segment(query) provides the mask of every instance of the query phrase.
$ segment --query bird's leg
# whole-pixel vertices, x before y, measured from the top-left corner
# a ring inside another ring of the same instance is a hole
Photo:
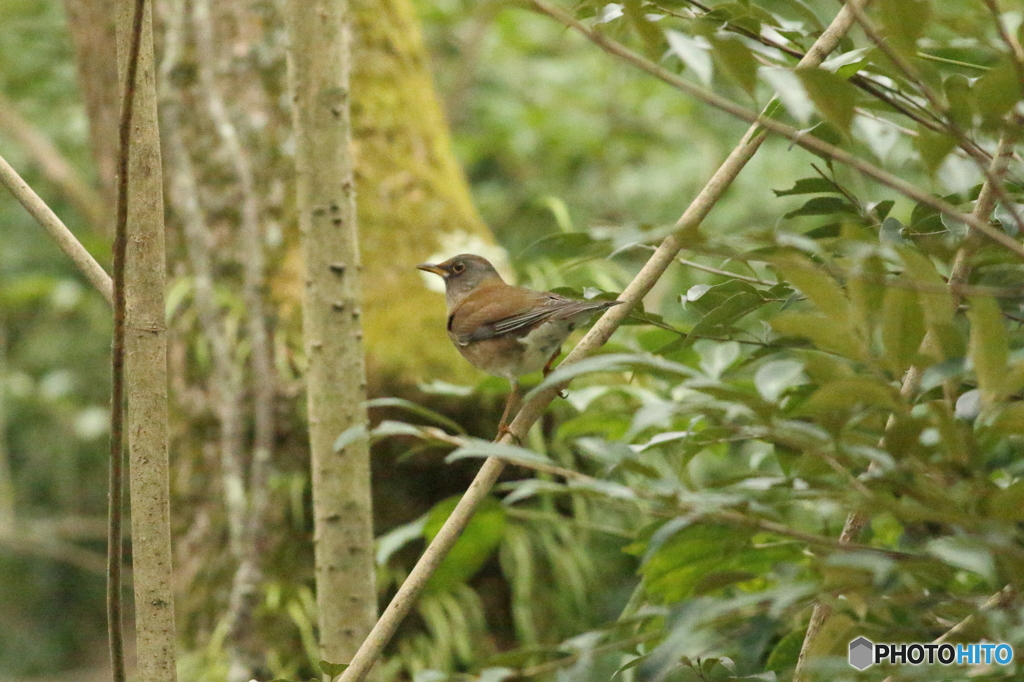
[[[559,347],[550,358],[542,370],[542,373],[545,378],[553,371],[553,362],[560,356],[562,349],[560,345]],[[567,398],[567,392],[562,388],[559,392],[559,396],[564,399]]]
[[[559,346],[549,359],[543,368],[542,373],[545,378],[553,371],[553,365],[554,361],[558,358],[562,350],[561,346]]]
[[[508,429],[507,422],[512,406],[518,400],[519,388],[519,383],[517,379],[510,380],[511,387],[511,391],[505,406],[498,428],[498,438],[507,433],[519,444],[519,438]]]

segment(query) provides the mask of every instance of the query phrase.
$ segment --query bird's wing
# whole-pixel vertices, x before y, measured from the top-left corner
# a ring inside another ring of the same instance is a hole
[[[508,293],[522,299],[521,311],[511,315],[506,315],[510,306],[496,299],[492,305],[478,305],[473,307],[474,314],[452,316],[453,320],[458,319],[459,324],[450,324],[450,330],[460,345],[505,336],[521,336],[545,321],[570,319],[578,315],[607,308],[618,303],[618,301],[590,301],[570,299],[554,294],[509,287],[517,290]]]

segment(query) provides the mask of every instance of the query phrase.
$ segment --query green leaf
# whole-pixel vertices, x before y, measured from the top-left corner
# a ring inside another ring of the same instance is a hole
[[[854,359],[864,359],[865,350],[859,338],[851,332],[849,325],[838,325],[830,318],[820,313],[791,311],[778,314],[768,322],[778,333],[809,339],[818,349]]]
[[[525,401],[538,393],[582,375],[597,372],[619,372],[639,368],[645,368],[652,371],[672,375],[690,377],[697,373],[693,368],[653,355],[616,353],[590,357],[570,365],[561,365],[525,396]]]
[[[854,110],[858,97],[857,89],[848,82],[835,74],[822,69],[799,69],[795,71],[800,79],[807,93],[825,119],[833,123],[842,131],[848,134],[854,115]]]
[[[713,70],[712,58],[704,46],[691,36],[672,30],[665,30],[665,36],[669,45],[669,51],[680,59],[686,67],[692,71],[704,86],[709,86],[712,80]]]
[[[920,284],[918,295],[923,309],[925,322],[929,329],[936,330],[953,322],[954,304],[952,296],[945,282],[930,259],[912,248],[899,248],[899,252],[905,268],[904,275],[916,284]]]
[[[973,90],[976,104],[987,126],[992,127],[997,126],[1005,115],[1022,97],[1022,87],[1017,75],[1012,59],[1008,56],[1004,56],[997,65],[975,82]]]
[[[425,514],[416,520],[398,526],[377,537],[375,541],[376,548],[375,553],[375,562],[379,565],[386,564],[394,553],[414,540],[418,540],[423,537],[423,531],[428,516]]]
[[[891,216],[884,219],[880,227],[879,240],[884,243],[897,244],[907,243],[903,235],[906,228],[899,220]]]
[[[645,52],[649,57],[655,59],[661,56],[662,50],[661,30],[655,23],[648,19],[648,12],[640,0],[625,0],[623,4],[626,18],[643,43]]]
[[[859,210],[844,198],[836,197],[814,197],[807,201],[804,205],[799,208],[784,214],[784,218],[790,219],[794,217],[803,216],[831,215],[838,213],[857,214]]]
[[[747,314],[759,308],[764,302],[760,293],[740,292],[728,298],[719,305],[706,313],[702,319],[693,329],[690,333],[695,334],[701,333],[705,334],[730,325]]]
[[[714,55],[722,65],[726,73],[749,95],[753,97],[757,82],[757,70],[758,64],[750,50],[737,38],[720,39],[712,37],[710,40]]]
[[[873,338],[875,326],[880,321],[878,311],[881,310],[886,288],[886,266],[878,256],[870,255],[861,260],[850,274],[847,280],[847,293],[851,302],[851,308],[856,320],[856,326],[861,329],[865,338]]]
[[[885,294],[882,309],[882,338],[885,364],[893,374],[900,375],[912,364],[925,333],[922,310],[915,291],[909,288],[894,286],[888,288]]]
[[[652,596],[669,603],[692,597],[700,585],[712,590],[714,581],[728,575],[738,578],[740,572],[757,577],[771,571],[775,564],[797,561],[801,549],[795,544],[782,544],[754,545],[751,541],[752,531],[744,528],[707,522],[695,522],[685,517],[679,517],[664,524],[651,536],[640,571],[648,591]]]
[[[366,401],[367,408],[377,408],[386,407],[402,409],[447,428],[460,434],[466,434],[465,430],[457,423],[447,417],[432,410],[409,400],[393,397],[383,397]]]
[[[365,424],[357,424],[347,429],[338,436],[334,442],[332,447],[335,452],[339,452],[348,446],[362,439],[368,439],[368,431]]]
[[[943,83],[943,87],[949,108],[949,115],[961,128],[968,129],[972,126],[973,102],[970,83],[964,75],[955,74],[946,78]]]
[[[972,362],[982,396],[982,404],[989,405],[1001,398],[1005,381],[1009,351],[1007,330],[997,303],[990,297],[969,297],[970,307],[967,313],[971,326],[969,346],[969,356]]]
[[[558,464],[544,455],[522,447],[473,438],[468,440],[466,444],[453,451],[446,456],[445,461],[449,463],[468,458],[477,458],[496,457],[508,462],[520,464],[527,467],[538,465],[543,466],[554,466]]]
[[[1003,489],[999,489],[987,499],[989,513],[996,518],[1006,521],[1015,522],[1024,521],[1024,481],[1018,481]],[[1024,408],[1024,403],[1016,403],[1017,407]],[[1019,429],[1016,433],[1022,433]]]
[[[818,177],[798,179],[793,187],[787,190],[772,190],[777,197],[793,195],[811,194],[818,193],[839,193],[839,191],[834,183],[824,178]]]
[[[825,271],[809,259],[795,254],[773,257],[771,261],[787,281],[798,289],[823,313],[848,328],[850,321],[850,308],[849,301],[837,282]]]
[[[868,204],[868,209],[880,220],[884,221],[888,216],[895,203],[893,200],[884,200],[874,204]]]
[[[760,295],[760,291],[747,282],[737,279],[713,285],[701,284],[692,286],[687,292],[684,301],[687,309],[702,315],[706,315],[720,306],[735,295],[741,293]]]
[[[909,55],[916,53],[916,42],[923,35],[931,14],[929,0],[876,0],[875,11],[882,24],[885,37],[896,48]]]
[[[764,399],[771,402],[777,402],[780,396],[787,390],[796,386],[808,383],[808,378],[804,371],[804,363],[794,359],[782,359],[768,362],[759,367],[754,376],[755,387]]]
[[[694,587],[694,595],[698,595],[707,594],[736,583],[751,580],[757,577],[757,575],[748,571],[742,570],[724,570],[710,573],[699,579]]]
[[[956,145],[956,140],[952,135],[933,131],[923,126],[918,126],[918,135],[912,141],[913,146],[919,153],[929,172],[934,173]]]
[[[927,552],[949,565],[976,573],[993,582],[996,575],[993,558],[989,548],[980,541],[964,537],[942,537],[930,541],[927,545]]]
[[[349,666],[349,664],[334,663],[321,659],[318,664],[321,671],[322,672],[332,678],[336,677],[346,670]]]
[[[427,583],[426,590],[433,592],[449,591],[469,580],[483,565],[498,547],[504,535],[506,516],[505,508],[494,497],[487,497],[481,502],[462,534]],[[424,529],[424,536],[428,543],[433,540],[460,500],[462,496],[452,496],[436,504],[429,513]]]
[[[500,682],[517,677],[517,671],[504,667],[490,667],[482,670],[476,680],[476,682]]]
[[[834,382],[821,387],[803,404],[801,411],[810,414],[833,414],[859,407],[876,407],[888,411],[897,409],[898,404],[894,396],[892,388],[878,379],[872,378],[853,377]]]
[[[765,668],[780,674],[785,670],[794,668],[798,660],[805,636],[805,628],[798,628],[786,634],[773,648],[765,664]]]

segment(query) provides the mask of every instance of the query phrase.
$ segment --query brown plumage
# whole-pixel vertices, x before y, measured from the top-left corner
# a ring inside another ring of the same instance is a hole
[[[506,378],[512,385],[512,392],[506,405],[499,429],[503,431],[512,405],[518,394],[520,376],[543,369],[546,375],[561,349],[561,345],[573,330],[597,312],[618,304],[621,301],[591,301],[570,299],[550,292],[541,292],[505,283],[491,264],[483,257],[463,253],[440,264],[421,264],[418,268],[441,276],[445,280],[448,312],[447,330],[449,336],[460,352],[471,364],[489,374]]]

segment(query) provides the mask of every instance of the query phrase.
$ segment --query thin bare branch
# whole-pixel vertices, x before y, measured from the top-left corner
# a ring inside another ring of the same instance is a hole
[[[111,278],[60,219],[20,176],[4,158],[0,155],[0,182],[5,186],[57,243],[63,252],[68,255],[88,280],[104,297],[110,304],[114,303],[113,286]]]
[[[773,286],[779,283],[741,275],[728,271],[715,268],[682,258],[678,258],[678,262],[683,265],[706,272],[744,281],[749,283],[769,286]]]
[[[981,236],[971,227],[965,240],[956,253],[949,277],[950,288],[960,297],[974,293],[966,290],[970,286],[965,284],[970,274],[970,259],[981,244]],[[1017,139],[1016,129],[1011,128],[1000,140],[988,174],[993,180],[995,184],[1000,186],[1013,156],[1014,147]],[[974,212],[975,216],[986,220],[993,210],[996,202],[996,193],[993,182],[985,181],[975,203]],[[987,295],[997,295],[991,292]]]

